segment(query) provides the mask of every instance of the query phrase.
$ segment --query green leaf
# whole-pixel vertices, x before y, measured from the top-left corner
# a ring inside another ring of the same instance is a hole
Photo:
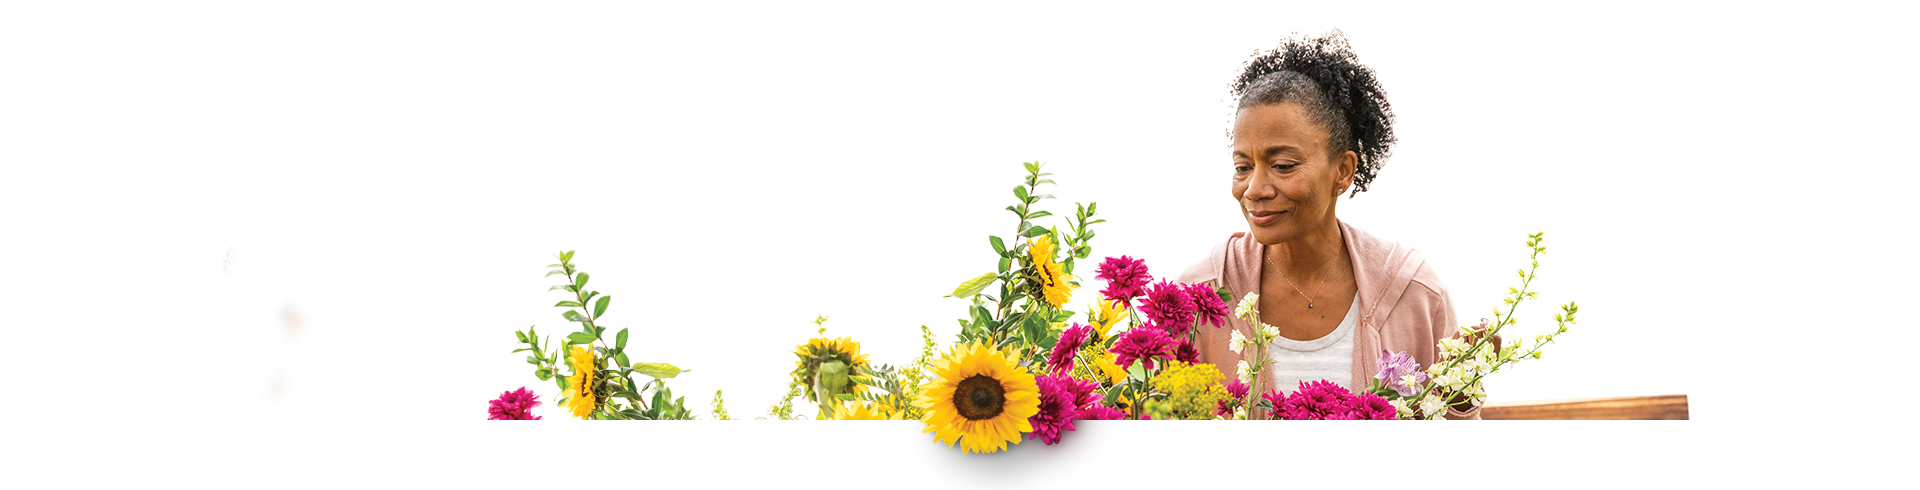
[[[594,336],[584,332],[574,332],[567,335],[567,340],[577,345],[588,345],[597,340]]]
[[[552,377],[552,373],[550,369],[545,368],[537,369],[535,373],[536,377],[543,381],[549,381]]]
[[[623,328],[617,332],[615,348],[617,350],[623,350],[627,343],[628,337],[628,329]]]
[[[1028,200],[1028,194],[1026,188],[1023,186],[1016,186],[1013,190],[1014,195],[1023,203],[1032,202]]]
[[[1003,241],[999,236],[989,236],[990,243],[997,254],[1004,256],[1007,252]]]
[[[964,282],[957,287],[948,297],[967,298],[979,293],[994,282],[997,278],[996,273],[987,273]]]
[[[615,359],[622,368],[626,368],[629,367],[630,363],[626,354],[623,352],[615,355]]]
[[[685,371],[668,363],[633,363],[634,371],[658,379],[672,378]]]
[[[602,296],[595,302],[593,318],[600,318],[608,308],[611,296]]]
[[[568,381],[568,377],[564,376],[555,376],[555,380],[560,390],[564,392],[566,390],[570,387],[570,383]]]
[[[574,254],[574,251],[568,251],[561,253],[559,257],[562,263],[570,262],[570,261]]]
[[[525,333],[517,330],[515,332],[517,338],[519,342],[523,343],[527,342],[527,338]]]
[[[1083,246],[1085,245],[1075,248],[1073,256],[1076,258],[1084,259],[1089,257],[1091,250],[1090,246]]]
[[[1029,174],[1037,174],[1039,170],[1038,162],[1023,162],[1023,167],[1027,170]]]
[[[1036,237],[1045,234],[1048,230],[1043,227],[1035,225],[1022,232],[1019,236],[1026,237]]]
[[[1006,273],[1009,269],[1011,263],[1009,258],[1003,257],[999,259],[998,266],[998,273]]]
[[[568,300],[564,300],[559,302],[554,305],[556,307],[581,307],[582,305],[576,301]]]
[[[539,365],[538,359],[533,356],[527,356],[527,362],[530,364]]]
[[[545,276],[559,275],[563,275],[567,272],[563,270],[551,270]]]
[[[550,287],[548,291],[561,290],[569,291],[570,292],[574,291],[574,287],[569,284],[564,285],[558,285]]]
[[[1038,315],[1029,315],[1023,323],[1024,334],[1028,342],[1034,344],[1040,344],[1048,329],[1046,320]]]
[[[569,321],[576,322],[587,322],[589,319],[577,311],[571,309],[563,311],[563,318]]]
[[[577,288],[584,288],[588,282],[590,278],[588,274],[583,272],[576,273],[574,286]]]
[[[1041,210],[1027,216],[1027,218],[1031,219],[1035,219],[1043,217],[1052,216],[1049,211]]]

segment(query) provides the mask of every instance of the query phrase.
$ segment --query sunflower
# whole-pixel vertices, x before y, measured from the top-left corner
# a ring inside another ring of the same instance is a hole
[[[597,408],[598,402],[593,387],[596,380],[597,366],[592,350],[586,346],[574,345],[566,359],[575,374],[567,378],[568,388],[563,392],[561,405],[576,417],[586,419]]]
[[[1053,261],[1055,247],[1050,235],[1039,235],[1029,248],[1033,270],[1031,280],[1042,294],[1043,299],[1053,307],[1058,308],[1069,300],[1075,286],[1071,284],[1073,277],[1064,273],[1062,265]]]
[[[883,405],[868,401],[850,401],[843,404],[839,409],[835,411],[832,420],[903,420],[902,414]]]
[[[915,404],[926,411],[922,421],[927,427],[923,432],[936,432],[936,441],[953,445],[958,442],[965,453],[989,453],[1005,449],[1009,442],[1018,444],[1021,433],[1034,430],[1028,419],[1039,412],[1039,389],[1033,376],[1026,368],[1017,366],[1007,353],[995,350],[983,344],[958,344],[931,365],[933,379]]]
[[[865,391],[865,386],[855,380],[871,380],[864,372],[869,368],[868,357],[860,352],[860,343],[851,341],[849,337],[841,337],[833,339],[814,338],[796,348],[794,352],[797,356],[796,368],[791,374],[796,382],[804,386],[807,398],[825,407],[834,399],[833,395],[844,393],[859,393]],[[829,393],[820,393],[823,389]]]

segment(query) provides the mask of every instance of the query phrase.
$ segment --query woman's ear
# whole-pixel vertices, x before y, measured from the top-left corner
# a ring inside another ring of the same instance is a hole
[[[1337,179],[1335,184],[1336,196],[1343,194],[1352,186],[1357,169],[1357,153],[1353,151],[1346,151],[1341,154],[1337,162]]]

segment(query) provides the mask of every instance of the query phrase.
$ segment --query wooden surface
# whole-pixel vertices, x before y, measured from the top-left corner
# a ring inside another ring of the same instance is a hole
[[[1687,395],[1659,395],[1652,396],[1499,402],[1489,403],[1482,408],[1481,417],[1486,420],[1689,420]]]

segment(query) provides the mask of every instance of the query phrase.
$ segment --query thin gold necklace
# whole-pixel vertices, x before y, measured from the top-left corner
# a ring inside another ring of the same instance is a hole
[[[1281,273],[1283,278],[1289,285],[1295,289],[1298,294],[1309,301],[1308,308],[1314,308],[1315,301],[1313,297],[1306,294],[1290,279],[1289,275],[1284,267],[1280,267],[1272,262],[1271,255],[1263,252],[1263,255],[1267,264],[1275,266]],[[1337,254],[1321,264],[1317,269],[1323,269],[1326,264],[1331,263],[1334,259],[1339,258]],[[1322,279],[1324,278],[1324,274],[1322,274]]]

